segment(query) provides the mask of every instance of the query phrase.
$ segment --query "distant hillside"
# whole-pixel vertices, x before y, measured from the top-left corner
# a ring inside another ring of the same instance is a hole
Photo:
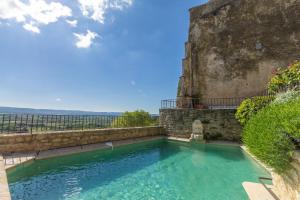
[[[107,115],[118,116],[122,114],[121,112],[93,112],[87,111],[69,110],[61,110],[43,109],[39,109],[25,108],[7,107],[0,107],[0,113],[4,113],[23,114],[38,114],[57,115]]]

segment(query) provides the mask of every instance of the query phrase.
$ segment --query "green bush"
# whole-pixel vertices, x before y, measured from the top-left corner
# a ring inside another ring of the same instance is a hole
[[[300,139],[300,98],[295,99],[284,103],[272,104],[264,108],[251,118],[248,122],[244,128],[243,132],[242,139],[244,143],[248,148],[250,152],[256,156],[261,160],[276,170],[277,172],[282,173],[290,168],[290,163],[292,159],[292,154],[296,148],[294,143],[291,138]]]
[[[116,128],[123,127],[141,127],[154,125],[157,123],[157,119],[154,119],[149,113],[142,110],[136,110],[138,111],[131,112],[127,112],[123,113],[120,117],[118,117],[112,121],[111,126]]]
[[[282,88],[290,88],[296,85],[300,85],[300,61],[298,61],[285,68],[278,68],[274,73],[275,76],[273,77],[269,83],[268,87],[269,91],[275,93]]]
[[[274,98],[273,96],[258,96],[260,97],[255,97],[244,100],[238,108],[236,113],[235,116],[238,121],[244,126],[251,117],[255,115],[258,111],[267,106]]]

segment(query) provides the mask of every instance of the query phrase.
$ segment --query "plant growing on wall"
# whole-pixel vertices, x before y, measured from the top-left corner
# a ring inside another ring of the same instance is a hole
[[[236,113],[235,116],[236,118],[243,126],[246,125],[247,121],[253,116],[260,110],[268,105],[274,98],[273,96],[259,96],[257,97],[249,98],[243,101],[238,108]]]
[[[300,84],[300,61],[296,61],[296,62],[290,65],[286,68],[279,68],[273,72],[274,75],[270,82],[269,81],[268,87],[269,91],[275,93],[281,90],[282,89],[288,88],[292,89],[295,86],[299,86]]]

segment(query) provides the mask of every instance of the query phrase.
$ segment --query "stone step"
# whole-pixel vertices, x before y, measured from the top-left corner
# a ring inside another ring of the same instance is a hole
[[[247,182],[243,182],[242,184],[250,200],[276,200],[263,185],[259,183]],[[268,185],[266,186],[271,189],[272,189],[272,186]]]

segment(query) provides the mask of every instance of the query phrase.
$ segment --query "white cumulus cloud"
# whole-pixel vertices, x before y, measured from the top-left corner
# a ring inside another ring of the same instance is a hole
[[[77,27],[77,25],[78,21],[76,20],[66,20],[67,23],[72,27]]]
[[[113,9],[122,10],[127,7],[131,6],[133,2],[133,0],[78,0],[80,7],[81,10],[83,15],[101,23],[104,23],[105,17],[105,13],[108,11],[106,10]]]
[[[28,24],[24,24],[23,27],[24,29],[32,32],[35,33],[39,34],[40,33],[40,29],[32,24],[33,23],[26,23]]]
[[[76,19],[79,19],[79,16],[73,16],[71,8],[67,6],[65,2],[69,1],[55,0],[0,0],[0,24],[5,24],[9,26],[14,23],[18,23],[26,30],[36,34],[40,34],[42,26],[45,26],[51,23],[54,23],[62,19],[71,27],[75,28],[80,25]],[[91,20],[101,23],[105,23],[105,17],[107,12],[113,10],[122,10],[131,6],[134,0],[77,0],[78,5],[81,11],[80,17],[86,17]],[[98,34],[89,30],[85,33],[73,33],[76,38],[76,46],[79,48],[89,48],[92,44],[96,37],[98,37]]]
[[[72,10],[68,7],[58,2],[49,2],[49,3],[45,0],[30,0],[26,1],[16,0],[0,0],[0,19],[5,20],[15,20],[16,22],[23,23],[23,28],[30,31],[37,32],[39,31],[38,25],[46,25],[50,23],[53,23],[59,20],[59,18],[72,16]]]
[[[73,33],[77,40],[76,43],[77,48],[89,48],[91,45],[93,41],[97,36],[98,38],[98,34],[89,30],[88,29],[86,34]]]

